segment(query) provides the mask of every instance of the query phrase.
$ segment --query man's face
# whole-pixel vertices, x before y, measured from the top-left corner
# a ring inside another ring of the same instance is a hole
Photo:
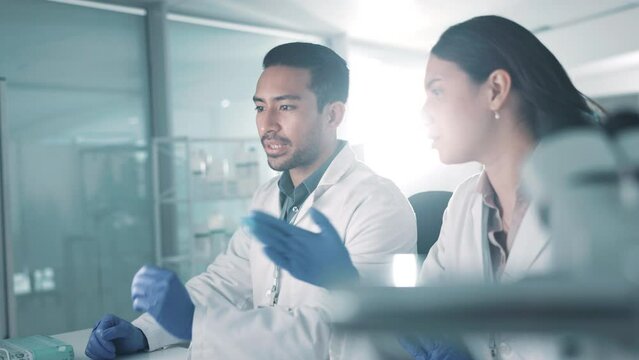
[[[285,66],[270,66],[264,70],[258,81],[254,98],[256,109],[256,123],[263,147],[266,153],[269,166],[276,171],[281,171],[312,166],[319,158],[327,136],[327,128],[323,120],[324,114],[318,111],[316,95],[309,88],[311,77],[309,70]]]

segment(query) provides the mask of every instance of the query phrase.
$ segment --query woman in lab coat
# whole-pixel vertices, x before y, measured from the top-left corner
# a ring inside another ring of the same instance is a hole
[[[586,97],[577,90],[556,58],[532,33],[512,21],[496,16],[482,16],[454,25],[444,32],[432,50],[426,69],[425,84],[427,98],[423,108],[434,146],[443,163],[452,164],[475,161],[485,165],[482,172],[468,179],[456,189],[446,211],[439,239],[431,249],[422,269],[421,281],[427,283],[449,280],[511,282],[537,271],[546,272],[548,241],[534,211],[528,211],[529,200],[520,185],[521,167],[540,137],[569,128],[594,125],[594,116]]]
[[[494,16],[482,16],[453,26],[444,32],[432,50],[426,69],[425,84],[427,95],[424,109],[434,148],[438,150],[441,161],[449,164],[477,161],[485,166],[481,173],[468,179],[456,189],[445,212],[439,239],[431,249],[424,263],[420,277],[422,284],[465,282],[509,283],[533,275],[547,273],[552,269],[549,239],[534,209],[529,209],[529,198],[520,186],[522,165],[541,137],[569,128],[580,126],[592,126],[594,117],[587,100],[574,86],[556,58],[532,33],[512,21]],[[500,334],[492,334],[465,341],[475,356],[483,358],[506,358],[543,359],[557,358],[562,356],[551,343]]]
[[[569,128],[593,125],[594,117],[587,100],[574,86],[558,60],[532,33],[514,22],[497,16],[482,16],[454,25],[445,31],[431,51],[426,70],[425,87],[427,98],[423,109],[434,147],[443,163],[454,164],[476,161],[485,166],[481,173],[468,179],[456,189],[445,212],[440,237],[429,253],[422,268],[420,279],[423,285],[459,283],[506,283],[519,280],[527,276],[549,272],[551,265],[549,238],[544,232],[536,212],[529,208],[529,199],[520,186],[521,167],[541,137]],[[466,340],[471,353],[480,358],[502,358],[549,359],[561,356],[550,343],[495,334]],[[273,260],[286,268],[295,262],[290,259],[294,252],[281,245],[292,240],[270,236],[263,239]],[[432,354],[428,341],[408,347],[415,357],[429,358]]]

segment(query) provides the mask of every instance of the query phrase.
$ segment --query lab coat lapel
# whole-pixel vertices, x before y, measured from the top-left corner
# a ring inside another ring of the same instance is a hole
[[[546,249],[549,244],[550,237],[544,230],[539,218],[533,206],[530,206],[526,212],[515,239],[502,276],[502,282],[509,282],[516,281],[526,276],[530,268]]]
[[[492,269],[492,265],[490,257],[490,250],[488,244],[487,239],[484,235],[486,232],[486,226],[484,216],[484,207],[482,198],[479,194],[473,203],[471,211],[473,223],[473,235],[475,243],[474,249],[481,249],[479,262],[481,265],[482,275],[483,281],[491,283],[493,280]]]
[[[277,182],[273,186],[273,191],[271,191],[263,205],[262,210],[270,214],[275,217],[280,217],[281,213],[280,198],[280,191]]]
[[[314,204],[329,188],[340,180],[348,171],[355,162],[355,155],[351,148],[346,144],[336,157],[333,160],[322,177],[317,187],[313,192],[306,200],[303,204],[297,217],[296,218],[294,223],[297,224],[305,217]]]

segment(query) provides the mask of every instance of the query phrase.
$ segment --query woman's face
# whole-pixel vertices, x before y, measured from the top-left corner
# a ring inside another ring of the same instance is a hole
[[[427,64],[425,80],[426,99],[423,109],[430,135],[433,140],[433,148],[438,150],[441,162],[448,164],[462,163],[472,161],[481,161],[483,155],[491,143],[497,125],[494,112],[489,109],[492,93],[487,84],[477,84],[455,63],[441,59],[431,54]]]

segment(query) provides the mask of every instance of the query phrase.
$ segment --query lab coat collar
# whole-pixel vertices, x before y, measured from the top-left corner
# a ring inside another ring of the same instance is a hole
[[[550,237],[544,228],[534,206],[529,206],[523,219],[516,236],[502,275],[501,281],[505,283],[519,280],[528,274],[530,268],[549,244]]]
[[[482,277],[484,282],[493,283],[493,273],[489,246],[484,235],[485,231],[484,210],[484,204],[482,195],[478,192],[475,193],[475,198],[472,204],[471,212],[473,228],[474,240],[476,242],[475,249],[481,249],[481,261]]]
[[[316,188],[306,200],[301,207],[299,213],[294,222],[297,224],[307,213],[313,206],[315,201],[321,197],[330,187],[340,181],[350,170],[357,160],[354,152],[346,141],[343,147],[335,157],[325,172]]]
[[[519,280],[528,274],[528,271],[548,245],[550,239],[549,234],[545,232],[542,224],[534,207],[530,206],[527,210],[518,229],[511,251],[508,258],[500,281],[503,283],[513,282]],[[481,195],[478,193],[473,203],[471,213],[472,213],[476,245],[478,249],[482,249],[482,264],[484,281],[492,283],[494,278],[489,246],[484,235],[487,231],[486,227],[486,223],[483,219],[485,206]]]
[[[325,172],[318,185],[315,192],[315,198],[319,197],[325,191],[317,191],[321,188],[325,189],[337,183],[350,169],[356,160],[354,153],[346,141],[345,144],[338,154],[335,157]]]

